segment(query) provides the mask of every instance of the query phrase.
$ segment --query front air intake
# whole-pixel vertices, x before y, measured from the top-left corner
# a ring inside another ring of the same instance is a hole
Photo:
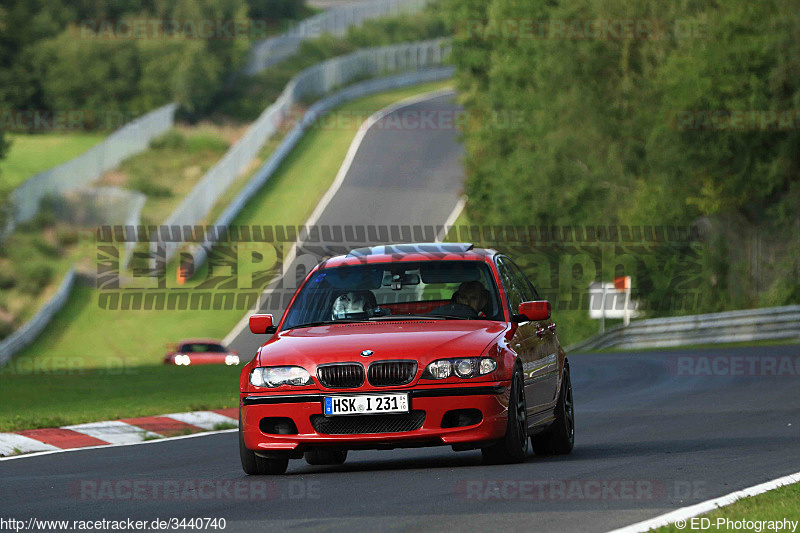
[[[317,367],[317,376],[320,382],[324,387],[331,388],[357,388],[364,384],[365,374],[363,366],[358,363],[337,363]]]
[[[416,375],[417,365],[416,361],[404,360],[399,361],[378,361],[370,364],[368,371],[368,379],[370,384],[374,386],[394,386],[405,385],[411,382]]]

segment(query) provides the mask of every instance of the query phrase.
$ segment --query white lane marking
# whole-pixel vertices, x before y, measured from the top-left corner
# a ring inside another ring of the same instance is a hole
[[[101,421],[99,422],[88,423],[76,425],[65,426],[61,429],[67,429],[81,433],[100,440],[114,444],[120,444],[143,441],[145,437],[154,438],[160,438],[161,435],[143,429],[120,421]]]
[[[196,412],[178,413],[163,415],[165,416],[184,423],[194,426],[209,430],[213,430],[217,424],[225,424],[238,423],[238,420],[225,416],[221,414],[209,411],[194,411]]]
[[[468,199],[467,195],[462,195],[459,199],[456,205],[446,221],[439,235],[436,239],[436,242],[442,242],[449,231],[454,225],[464,208]]]
[[[341,187],[360,147],[369,130],[379,121],[387,115],[399,109],[441,96],[456,93],[453,89],[445,88],[409,97],[386,107],[374,113],[362,123],[353,140],[333,182],[305,223],[306,228],[315,225],[328,205]],[[258,311],[252,308],[234,327],[222,341],[224,346],[229,346],[249,324],[249,315]],[[303,243],[299,241],[292,245],[284,260],[284,265],[291,265],[296,256],[297,248]],[[283,272],[277,275],[268,285],[273,285],[283,278]],[[266,289],[261,295],[267,295],[273,289]],[[276,324],[281,317],[275,317]]]
[[[227,429],[225,430],[213,431],[173,437],[131,443],[117,444],[101,445],[77,448],[59,449],[6,457],[0,457],[0,462],[13,460],[17,460],[30,458],[53,454],[77,452],[88,450],[102,449],[142,445],[159,444],[165,442],[184,439],[204,437],[209,436],[235,432],[239,429]]]
[[[710,512],[731,504],[741,499],[758,495],[780,487],[800,482],[800,472],[788,475],[713,499],[708,500],[694,505],[681,508],[647,520],[614,530],[608,533],[641,533],[674,523],[680,520],[687,520],[702,514]]]
[[[31,438],[13,433],[0,433],[0,456],[6,456],[18,453],[36,452],[58,450],[58,448]]]

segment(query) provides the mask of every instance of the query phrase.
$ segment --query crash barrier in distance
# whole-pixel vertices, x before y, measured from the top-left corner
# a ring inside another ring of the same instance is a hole
[[[632,349],[643,348],[674,347],[687,345],[758,341],[765,340],[796,339],[800,340],[800,305],[787,306],[674,317],[648,319],[633,321],[627,326],[620,325],[609,328],[606,332],[567,347],[567,352],[577,352],[609,348]]]

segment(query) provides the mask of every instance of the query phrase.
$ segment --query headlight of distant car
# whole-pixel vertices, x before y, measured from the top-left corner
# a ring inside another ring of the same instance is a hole
[[[444,379],[453,375],[467,379],[476,377],[493,372],[497,367],[496,361],[490,358],[459,358],[455,359],[445,359],[434,361],[427,366],[423,374],[422,379]]]
[[[304,368],[293,366],[285,367],[259,367],[254,369],[250,375],[250,381],[254,386],[261,387],[268,387],[272,388],[284,385],[293,385],[297,386],[308,385],[312,383],[310,374]]]
[[[230,354],[225,356],[225,364],[229,366],[233,366],[238,365],[240,361],[238,355]]]
[[[190,365],[191,361],[189,356],[184,354],[178,354],[174,356],[174,364],[178,366],[186,366]]]

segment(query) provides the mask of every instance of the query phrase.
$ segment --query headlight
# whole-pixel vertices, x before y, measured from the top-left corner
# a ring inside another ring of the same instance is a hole
[[[229,366],[231,366],[238,365],[240,361],[238,355],[236,355],[230,354],[225,357],[225,364]]]
[[[467,378],[471,377],[474,371],[473,363],[476,361],[469,359],[462,359],[454,362],[454,368],[457,375],[462,378]]]
[[[300,386],[312,384],[311,375],[304,368],[293,366],[287,367],[258,367],[251,372],[250,379],[251,384],[258,387],[268,387],[272,388],[284,385],[291,385]]]
[[[490,358],[461,358],[457,359],[446,359],[434,361],[427,366],[423,374],[422,379],[443,379],[449,377],[454,374],[461,378],[467,379],[476,377],[493,372],[497,367],[496,361]]]
[[[179,354],[174,357],[174,364],[178,366],[186,366],[190,365],[191,361],[189,355]]]
[[[443,379],[449,377],[452,373],[452,363],[448,360],[439,360],[441,361],[436,361],[428,365],[425,374],[430,374],[430,379]]]

